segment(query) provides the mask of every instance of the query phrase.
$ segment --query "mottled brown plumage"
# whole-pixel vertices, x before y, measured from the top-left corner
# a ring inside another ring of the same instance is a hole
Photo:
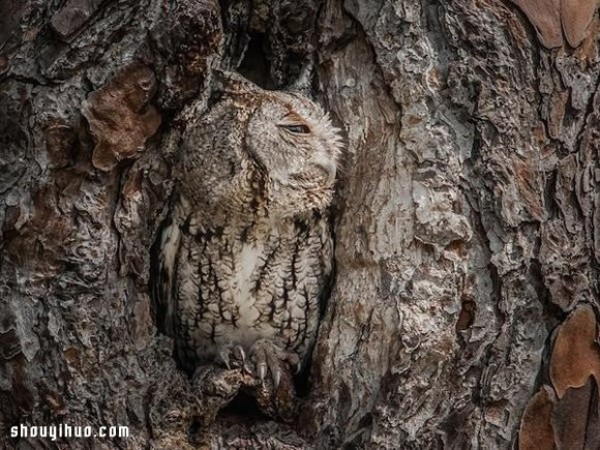
[[[223,94],[202,118],[189,124],[182,138],[181,172],[174,206],[160,239],[157,262],[156,297],[166,333],[174,337],[179,360],[191,370],[199,363],[220,360],[226,364],[249,357],[261,379],[269,372],[276,385],[285,361],[297,368],[307,359],[316,335],[321,297],[332,269],[333,248],[330,226],[326,212],[332,197],[338,161],[342,145],[339,133],[319,106],[299,93],[263,90],[238,76],[225,75]]]

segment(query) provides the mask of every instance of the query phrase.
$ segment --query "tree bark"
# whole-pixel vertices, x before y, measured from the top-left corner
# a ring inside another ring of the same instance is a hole
[[[598,286],[600,251],[599,143],[600,107],[597,3],[587,0],[455,0],[347,1],[85,0],[0,2],[0,213],[2,254],[0,269],[0,448],[445,448],[600,449]],[[189,431],[200,408],[194,387],[172,358],[172,341],[156,331],[149,298],[150,252],[166,210],[173,185],[172,169],[187,119],[208,109],[214,68],[235,69],[264,88],[281,89],[294,82],[305,65],[314,64],[312,91],[345,132],[348,144],[335,202],[336,278],[318,336],[306,396],[298,401],[301,416],[292,424],[232,411],[218,416],[209,429]],[[57,440],[9,437],[12,426],[63,424],[86,426],[127,425],[130,438]]]

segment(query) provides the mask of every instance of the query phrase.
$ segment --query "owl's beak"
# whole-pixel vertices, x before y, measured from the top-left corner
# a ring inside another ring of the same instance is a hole
[[[336,166],[334,162],[327,158],[324,158],[320,156],[312,157],[309,163],[315,166],[326,174],[326,180],[328,185],[332,185],[334,183],[336,175]]]

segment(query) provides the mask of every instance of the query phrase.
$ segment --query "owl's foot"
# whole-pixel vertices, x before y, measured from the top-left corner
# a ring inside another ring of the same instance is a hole
[[[218,357],[220,361],[224,363],[228,370],[235,369],[243,368],[245,366],[246,356],[245,349],[244,351],[243,347],[237,344],[226,344],[221,347],[218,352]]]
[[[283,350],[269,340],[260,340],[255,342],[247,354],[240,345],[223,345],[216,353],[216,360],[196,367],[191,379],[193,390],[198,397],[197,408],[194,416],[203,429],[209,429],[217,418],[218,412],[231,403],[240,391],[254,398],[259,409],[263,414],[284,422],[293,422],[297,416],[298,404],[296,400],[293,372],[299,365],[298,355]]]
[[[300,367],[300,360],[297,354],[283,350],[271,341],[264,339],[256,341],[253,345],[250,352],[250,358],[256,368],[255,372],[263,385],[267,374],[270,373],[274,388],[277,389],[280,383],[282,374],[282,363],[286,364],[294,369],[295,372],[298,372]]]

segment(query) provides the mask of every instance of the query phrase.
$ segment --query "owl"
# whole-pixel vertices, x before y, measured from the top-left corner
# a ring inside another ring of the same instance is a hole
[[[324,292],[332,271],[333,245],[328,209],[331,202],[343,143],[340,133],[320,106],[299,92],[265,91],[237,74],[222,74],[221,94],[204,116],[188,124],[182,138],[179,173],[172,208],[157,242],[154,294],[161,328],[175,340],[176,357],[184,368],[192,372],[197,365],[216,362],[229,367],[234,364],[247,364],[263,383],[267,375],[276,387],[286,366],[298,370],[305,365],[315,340]]]

